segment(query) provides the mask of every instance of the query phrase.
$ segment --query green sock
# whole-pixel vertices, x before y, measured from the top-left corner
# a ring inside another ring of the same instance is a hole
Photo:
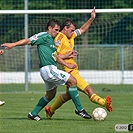
[[[82,104],[81,106],[79,95],[77,89],[77,87],[75,86],[71,87],[70,87],[68,91],[74,104],[75,104],[76,109],[80,111],[81,110],[83,109]]]
[[[34,117],[35,116],[46,106],[49,101],[44,95],[39,101],[38,103],[32,111],[31,113]]]

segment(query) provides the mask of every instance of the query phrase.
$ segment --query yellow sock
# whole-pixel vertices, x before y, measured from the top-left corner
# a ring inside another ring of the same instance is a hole
[[[56,110],[63,105],[64,102],[65,104],[65,101],[62,96],[61,94],[57,99],[52,105],[50,109],[51,113],[54,113],[55,111]]]
[[[105,106],[105,100],[96,94],[92,94],[92,96],[90,98],[91,101],[100,105]]]

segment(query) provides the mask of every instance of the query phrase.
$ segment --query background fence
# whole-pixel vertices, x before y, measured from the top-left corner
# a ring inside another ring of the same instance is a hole
[[[112,84],[133,84],[133,12],[117,12],[115,13],[97,13],[96,19],[92,24],[88,31],[83,35],[77,38],[75,41],[76,46],[75,47],[79,54],[76,60],[79,66],[80,72],[83,77],[90,83],[97,84],[101,83]],[[58,19],[61,21],[68,17],[72,19],[76,24],[78,29],[79,27],[90,18],[90,13],[79,13],[63,14],[59,13],[31,14],[17,14],[17,11],[16,14],[0,14],[0,37],[1,43],[8,42],[12,42],[17,41],[24,38],[28,36],[29,37],[39,32],[45,31],[45,27],[47,22],[53,17]],[[37,55],[36,47],[27,47],[25,50],[25,47],[18,47],[8,51],[5,51],[4,55],[0,56],[0,84],[15,83],[20,83],[24,84],[25,82],[30,83],[42,83],[39,73],[39,61]],[[2,0],[0,2],[0,10],[22,10],[27,9],[32,10],[65,9],[92,9],[95,5],[97,9],[123,9],[132,8],[133,2],[132,0],[128,0],[128,2],[125,0],[116,0],[108,1],[104,0],[88,1],[81,1],[77,0],[72,1],[68,0],[62,0],[56,1],[52,0],[27,0],[24,1],[20,0],[12,0],[8,1]],[[25,80],[25,75],[29,78]],[[27,73],[25,73],[25,69],[27,69]],[[1,86],[4,87],[4,85]]]
[[[76,45],[76,50],[78,51],[78,55],[76,60],[79,66],[79,69],[82,76],[90,83],[95,83],[93,84],[99,83],[120,84],[122,83],[127,84],[133,84],[133,68],[132,70],[133,64],[133,46],[131,45],[95,45],[97,46],[89,45],[80,45],[82,46]],[[20,48],[15,48],[11,50],[7,51],[6,51],[4,55],[0,57],[1,62],[0,73],[1,77],[0,78],[0,83],[24,83],[25,81],[25,58],[24,54],[25,48],[23,47],[18,47]],[[37,55],[37,51],[36,47],[30,47],[30,51],[28,66],[29,83],[42,83],[42,80],[39,74],[39,60]]]

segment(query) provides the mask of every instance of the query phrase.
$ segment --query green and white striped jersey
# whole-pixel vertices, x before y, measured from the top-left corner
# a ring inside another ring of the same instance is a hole
[[[56,57],[57,52],[56,51],[56,46],[54,42],[54,38],[49,34],[46,32],[42,32],[37,34],[36,34],[30,37],[31,44],[32,46],[37,45],[38,54],[40,61],[40,68],[44,66],[50,65],[54,65],[57,66]]]

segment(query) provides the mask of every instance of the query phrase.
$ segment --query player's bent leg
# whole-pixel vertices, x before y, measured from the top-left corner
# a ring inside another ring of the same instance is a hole
[[[49,101],[46,97],[47,96],[43,96],[38,102],[37,104],[32,111],[28,114],[28,118],[31,120],[36,120],[37,121],[41,120],[41,118],[38,114],[47,104]]]
[[[97,104],[107,108],[107,109],[110,113],[112,110],[111,99],[110,101],[108,97],[105,99],[102,98],[94,92],[93,88],[89,85],[89,83],[85,81],[83,77],[81,77],[77,71],[73,71],[71,74],[76,78],[77,82],[77,86],[80,91],[85,93],[89,98],[91,101]]]
[[[93,102],[102,106],[105,106],[105,100],[94,92],[93,88],[89,85],[88,85],[84,88],[85,89],[81,88],[86,95],[88,95],[88,96],[92,102]]]
[[[91,101],[100,105],[104,107],[106,107],[106,109],[110,112],[114,111],[113,110],[112,104],[112,100],[110,96],[106,96],[106,99],[104,99],[95,94],[93,94],[90,99],[91,99]]]
[[[105,106],[105,100],[96,94],[94,93],[90,98],[91,101],[102,106]]]
[[[90,119],[92,118],[83,108],[81,104],[79,96],[76,85],[77,85],[77,82],[75,78],[71,75],[67,82],[70,82],[66,85],[70,86],[68,90],[68,92],[76,108],[75,113],[79,115],[83,118]]]
[[[101,98],[100,96],[95,93],[94,92],[90,85],[88,85],[84,90],[85,93],[89,96],[91,101],[102,106],[106,107],[106,108],[110,113],[112,110],[112,103],[111,105],[112,100],[110,96],[107,96],[106,99]]]
[[[34,108],[28,115],[28,117],[29,119],[38,121],[41,120],[40,116],[38,114],[49,102],[50,101],[55,97],[56,91],[56,86],[55,88],[49,91],[46,91],[46,95],[41,98],[38,102],[36,106]]]
[[[77,71],[73,71],[71,74],[76,78],[77,82],[77,86],[80,91],[85,93],[89,98],[92,102],[107,108],[107,109],[110,113],[112,109],[111,101],[110,103],[111,100],[107,100],[110,99],[108,97],[105,99],[102,98],[94,92],[93,88],[89,85],[89,83],[84,80],[85,79],[81,77]]]
[[[65,93],[60,95],[52,105],[51,107],[47,106],[45,107],[46,117],[49,119],[51,119],[52,116],[58,108],[59,108],[66,102],[71,99],[69,94],[68,93],[68,92]]]

